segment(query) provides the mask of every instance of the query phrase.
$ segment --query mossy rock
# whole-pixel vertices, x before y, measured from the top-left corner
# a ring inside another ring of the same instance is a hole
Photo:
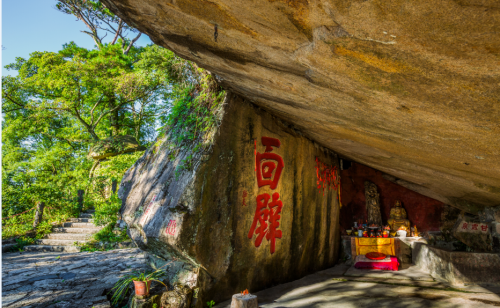
[[[145,146],[140,146],[137,141],[133,136],[127,135],[123,135],[119,136],[113,136],[99,141],[90,149],[89,156],[96,160],[100,160],[109,157],[115,156],[126,153],[131,153],[133,152],[146,150]]]

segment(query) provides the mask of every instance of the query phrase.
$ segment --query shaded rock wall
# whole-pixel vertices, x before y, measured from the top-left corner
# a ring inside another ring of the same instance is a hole
[[[310,138],[346,157],[408,182],[412,188],[428,196],[474,214],[483,208],[500,204],[500,39],[500,5],[494,0],[393,1],[325,0],[142,0],[103,0],[109,8],[141,31],[150,36],[152,40],[218,75],[225,86],[301,129]],[[219,39],[213,39],[216,25]]]
[[[342,202],[343,206],[340,212],[341,222],[341,226],[344,230],[349,229],[353,226],[353,222],[359,219],[366,221],[367,217],[364,182],[367,180],[376,184],[380,198],[382,220],[385,225],[390,217],[390,210],[394,205],[396,200],[400,200],[407,213],[412,227],[416,225],[419,231],[423,232],[428,231],[439,231],[443,223],[443,215],[446,205],[439,201],[420,194],[386,179],[386,176],[381,172],[357,163],[352,163],[350,168],[341,171],[342,181]],[[456,216],[451,223],[454,224],[456,220]]]
[[[172,145],[167,137],[159,141],[125,174],[119,194],[123,201],[122,216],[129,226],[130,235],[140,248],[149,252],[152,263],[165,264],[172,278],[190,286],[201,287],[197,307],[210,300],[218,302],[247,288],[252,292],[301,277],[309,273],[334,265],[338,257],[339,245],[339,212],[338,193],[332,185],[323,191],[317,188],[316,158],[321,164],[332,167],[329,174],[331,180],[339,163],[336,154],[313,143],[293,127],[235,95],[229,94],[223,107],[220,126],[209,140],[204,140],[206,151],[192,152],[191,148],[179,148]],[[275,188],[272,183],[259,187],[256,170],[262,170],[262,177],[275,179],[280,168],[278,156],[282,158],[283,167]],[[262,202],[260,220],[254,221],[258,201]],[[264,155],[261,168],[257,168],[256,155]],[[266,193],[270,198],[267,208],[261,200]],[[267,232],[258,233],[263,221],[267,224]],[[256,247],[259,235],[264,235],[260,247]],[[275,247],[271,235],[274,225]],[[275,169],[267,163],[275,161]],[[282,206],[275,199],[278,193]]]

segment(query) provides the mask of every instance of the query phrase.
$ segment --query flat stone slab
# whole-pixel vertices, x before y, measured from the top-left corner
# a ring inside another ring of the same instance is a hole
[[[10,253],[2,255],[2,307],[16,308],[24,307],[37,308],[48,307],[52,308],[73,307],[102,307],[111,307],[109,301],[107,293],[120,278],[121,276],[134,270],[142,271],[147,267],[143,253],[136,249],[122,249],[103,252],[85,253],[51,252],[47,253],[33,252]]]
[[[400,280],[421,281],[427,281],[431,282],[435,280],[430,274],[421,270],[415,266],[409,266],[408,268],[397,271],[368,270],[362,269],[356,269],[353,264],[345,273],[345,276],[358,277],[364,277],[384,279],[396,279]]]

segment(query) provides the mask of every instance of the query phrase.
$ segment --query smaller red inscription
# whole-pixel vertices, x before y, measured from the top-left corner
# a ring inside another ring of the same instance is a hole
[[[176,229],[176,220],[170,220],[165,232],[167,234],[171,235],[175,235]]]
[[[478,230],[478,226],[480,225],[473,223],[475,224],[472,224],[471,230]]]
[[[484,224],[481,224],[481,231],[485,232],[488,231],[488,225]]]
[[[468,223],[464,222],[462,226],[462,229],[468,229]]]
[[[324,194],[325,188],[337,190],[340,184],[340,176],[339,178],[336,166],[327,165],[322,162],[316,157],[316,164],[317,182],[317,186],[318,190]]]
[[[245,189],[243,192],[242,206],[247,206],[246,202],[246,198],[248,195],[248,193]]]

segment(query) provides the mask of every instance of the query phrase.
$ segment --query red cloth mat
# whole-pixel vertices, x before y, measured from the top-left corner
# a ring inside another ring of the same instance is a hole
[[[395,256],[388,256],[384,259],[380,260],[372,260],[368,259],[365,255],[357,255],[355,261],[355,265],[353,266],[357,269],[365,269],[384,270],[388,270],[397,271],[399,266],[399,262]]]

